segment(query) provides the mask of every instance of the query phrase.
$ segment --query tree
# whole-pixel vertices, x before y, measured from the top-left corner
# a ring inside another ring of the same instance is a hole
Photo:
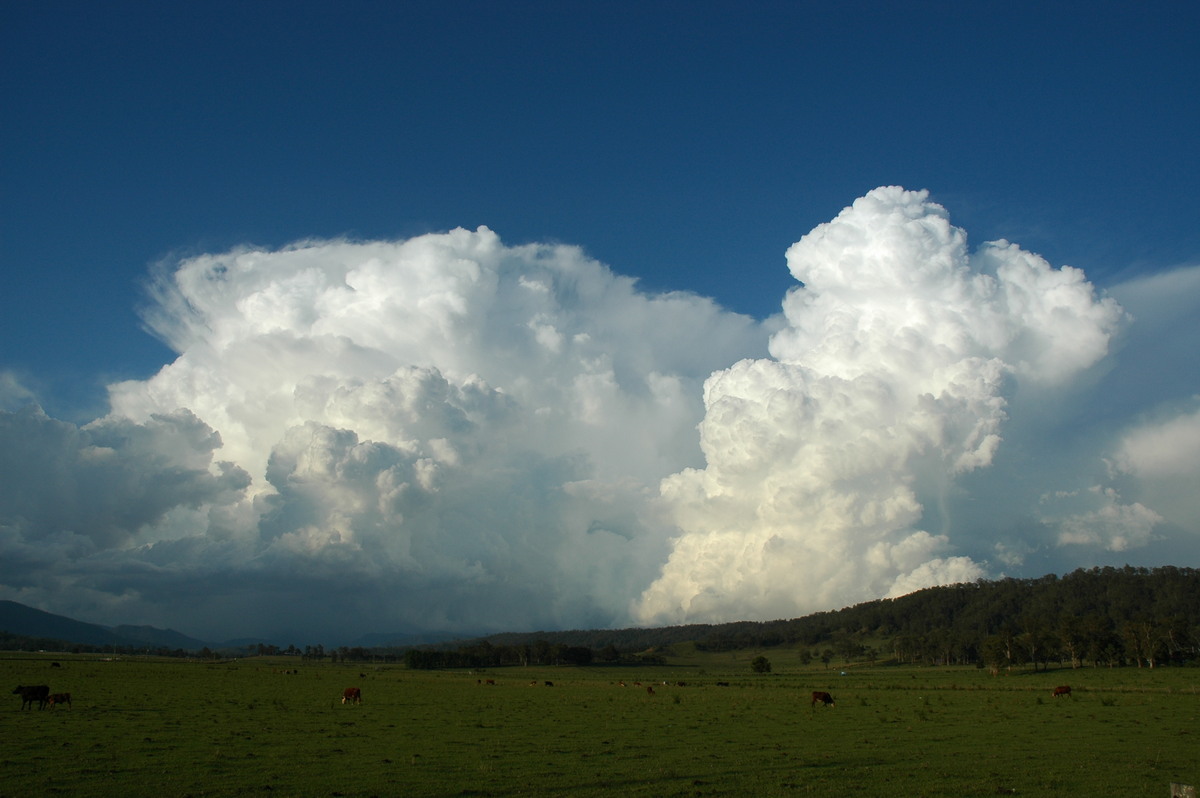
[[[1087,639],[1080,617],[1074,614],[1063,614],[1059,621],[1058,635],[1063,649],[1069,656],[1072,668],[1076,669],[1081,667]]]
[[[1122,628],[1122,635],[1128,652],[1134,659],[1139,669],[1145,662],[1152,670],[1156,665],[1163,642],[1156,626],[1147,619],[1137,621],[1127,621]]]
[[[768,659],[764,655],[759,655],[751,661],[751,668],[754,673],[771,673],[771,665]]]
[[[992,635],[985,639],[981,647],[981,656],[984,663],[988,666],[990,673],[994,676],[998,675],[1001,669],[1009,665],[1008,652],[1008,646],[1002,637],[998,635]]]

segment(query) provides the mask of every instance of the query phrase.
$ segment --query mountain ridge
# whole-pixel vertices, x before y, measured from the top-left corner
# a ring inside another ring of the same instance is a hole
[[[150,626],[121,625],[112,627],[89,623],[37,609],[11,600],[0,600],[0,629],[13,635],[47,639],[86,646],[143,647],[197,650],[214,645],[170,629],[165,630]]]

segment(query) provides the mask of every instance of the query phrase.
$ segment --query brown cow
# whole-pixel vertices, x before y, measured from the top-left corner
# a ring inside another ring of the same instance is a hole
[[[361,704],[362,701],[360,688],[356,687],[348,687],[343,691],[342,700],[342,704],[350,703],[357,704]]]
[[[58,704],[66,704],[68,708],[72,708],[71,693],[60,693],[58,694],[50,694],[48,697],[48,706],[52,709]]]
[[[27,708],[32,709],[32,703],[36,701],[39,703],[39,710],[44,709],[48,699],[49,693],[49,689],[47,685],[33,686],[23,686],[19,685],[11,693],[21,695],[23,701],[22,710]]]
[[[811,706],[814,708],[819,701],[826,706],[835,706],[834,698],[827,692],[813,691],[811,695]]]
[[[1053,697],[1057,698],[1061,696],[1071,697],[1072,693],[1071,686],[1061,686],[1055,687],[1053,691]]]

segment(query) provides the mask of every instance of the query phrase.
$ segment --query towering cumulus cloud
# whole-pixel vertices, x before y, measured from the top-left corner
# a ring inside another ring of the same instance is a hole
[[[218,459],[231,461],[251,479],[241,502],[223,509],[219,532],[206,514],[170,520],[196,524],[138,555],[164,563],[173,578],[239,582],[271,624],[327,628],[335,615],[361,631],[412,628],[471,630],[608,624],[627,613],[628,600],[650,582],[665,553],[667,530],[652,521],[653,488],[662,475],[702,460],[693,428],[701,416],[700,387],[710,371],[747,355],[766,354],[766,336],[758,323],[688,293],[651,295],[570,247],[506,247],[488,228],[427,235],[397,243],[307,242],[276,252],[248,250],[190,259],[161,274],[149,323],[180,355],[151,379],[111,386],[112,417],[144,422],[183,407],[219,435]],[[192,563],[166,553],[185,543]]]
[[[1134,551],[1185,551],[1196,539],[1196,371],[1152,364],[1166,327],[1195,330],[1197,270],[1123,287],[1132,308],[1152,321],[1143,336],[1114,300],[1099,295],[1076,268],[1057,268],[1003,240],[968,250],[965,234],[923,193],[880,187],[801,239],[786,254],[798,285],[785,297],[782,316],[758,322],[687,293],[651,294],[570,246],[507,246],[486,227],[391,242],[310,241],[273,251],[246,248],[169,263],[157,274],[146,324],[178,353],[154,377],[110,385],[111,413],[82,427],[47,417],[13,375],[1,375],[0,444],[0,596],[94,621],[168,625],[208,639],[283,634],[296,644],[347,641],[367,631],[497,631],[788,617],[939,584],[1010,572],[1062,570]],[[1176,359],[1197,348],[1182,340]]]
[[[945,556],[956,541],[921,527],[928,502],[942,500],[955,477],[989,465],[1001,443],[1008,395],[1017,385],[1062,383],[1103,357],[1122,312],[1112,300],[1099,300],[1078,269],[1052,269],[1045,261],[1006,242],[996,242],[969,256],[964,235],[925,194],[891,187],[875,190],[799,241],[787,252],[790,271],[804,286],[791,291],[784,304],[788,325],[771,337],[771,359],[744,360],[709,377],[704,390],[706,413],[700,429],[706,468],[685,470],[662,481],[662,494],[680,534],[659,577],[642,596],[636,612],[645,623],[789,616],[942,583],[971,580],[984,574],[980,564],[965,556]]]

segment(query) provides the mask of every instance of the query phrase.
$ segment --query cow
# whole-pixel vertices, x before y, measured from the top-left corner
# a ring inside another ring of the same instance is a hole
[[[48,706],[52,709],[59,704],[66,704],[68,708],[72,708],[71,693],[60,693],[58,694],[50,694],[48,697]]]
[[[833,697],[827,692],[817,691],[813,691],[811,695],[811,706],[815,707],[819,702],[826,706],[836,706]]]
[[[19,685],[11,693],[21,695],[23,701],[22,710],[27,708],[32,709],[32,702],[39,702],[39,710],[43,709],[48,701],[49,689],[48,685],[32,686],[23,686]]]
[[[648,695],[655,695],[655,692],[652,686],[647,685],[645,688]]]
[[[551,681],[546,680],[548,681],[544,681],[544,685],[548,687],[553,687],[554,685],[555,684]]]
[[[343,692],[341,700],[342,704],[350,703],[357,704],[361,704],[362,701],[360,688],[356,687],[347,687]]]
[[[1071,697],[1072,693],[1071,686],[1059,686],[1054,688],[1052,696],[1055,698],[1062,696]]]

